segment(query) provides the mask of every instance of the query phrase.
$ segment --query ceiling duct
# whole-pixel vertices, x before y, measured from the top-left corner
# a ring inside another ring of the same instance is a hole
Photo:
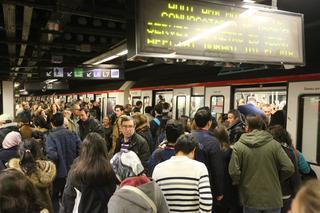
[[[15,40],[16,32],[16,20],[15,9],[15,5],[7,4],[3,4],[4,23],[5,25],[6,35],[8,39],[12,39]],[[14,66],[15,60],[11,57],[15,57],[16,53],[16,45],[14,44],[8,44],[8,51],[10,58],[10,64]]]

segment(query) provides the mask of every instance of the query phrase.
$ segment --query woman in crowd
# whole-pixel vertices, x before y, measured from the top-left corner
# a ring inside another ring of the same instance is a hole
[[[22,140],[21,137],[20,133],[15,131],[11,131],[13,132],[8,133],[4,139],[2,144],[3,148],[1,149],[0,150],[0,164],[2,163],[4,166],[11,158],[18,157],[17,154],[18,147]]]
[[[319,213],[320,211],[320,181],[316,180],[311,180],[306,183],[299,191],[293,201],[291,207],[291,211],[288,212],[292,213]]]
[[[20,144],[18,152],[20,159],[14,158],[9,161],[8,167],[13,168],[23,173],[33,184],[39,193],[39,197],[45,208],[49,210],[49,212],[53,212],[51,201],[50,192],[52,184],[56,174],[56,168],[54,164],[50,161],[40,160],[39,159],[41,155],[40,153],[39,146],[34,139],[26,139]]]
[[[121,151],[114,155],[114,156],[111,160],[112,167],[115,172],[118,179],[121,183],[120,188],[111,198],[108,204],[109,212],[114,213],[124,213],[128,212],[147,213],[168,213],[169,210],[164,197],[159,187],[156,183],[145,176],[143,172],[144,168],[140,160],[136,154],[132,151],[124,152]]]
[[[0,213],[34,213],[47,212],[39,199],[40,197],[31,181],[27,178],[20,172],[14,169],[6,169],[0,172]]]
[[[141,136],[147,141],[149,146],[150,152],[154,152],[153,151],[155,148],[154,142],[152,136],[151,129],[150,131],[148,120],[146,116],[140,113],[136,113],[132,116],[135,122],[136,126],[135,128],[136,132],[137,133]]]
[[[61,212],[70,213],[74,211],[81,213],[103,213],[108,212],[107,204],[111,196],[114,192],[116,188],[116,178],[109,161],[108,156],[107,158],[108,151],[105,145],[105,140],[97,133],[89,133],[86,137],[81,145],[80,154],[72,166],[67,178],[67,182],[64,190],[62,202],[62,208]]]

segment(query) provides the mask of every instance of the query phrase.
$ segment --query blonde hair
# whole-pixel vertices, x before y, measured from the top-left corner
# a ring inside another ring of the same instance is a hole
[[[299,194],[297,198],[298,204],[299,208],[298,206],[299,213],[316,213],[320,212],[320,181],[316,180],[310,180],[301,188],[298,194]]]

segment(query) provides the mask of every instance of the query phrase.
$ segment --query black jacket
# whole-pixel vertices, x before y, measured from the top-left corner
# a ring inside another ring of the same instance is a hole
[[[213,136],[211,132],[206,130],[193,130],[190,135],[195,138],[198,143],[199,143],[199,147],[196,152],[196,160],[203,162],[206,166],[208,170],[212,194],[215,196],[223,195],[224,189],[224,171],[222,153],[220,149],[220,145],[217,139]]]
[[[154,152],[155,146],[152,135],[150,128],[147,126],[143,127],[142,129],[138,129],[137,127],[136,132],[146,140],[149,146],[150,153]]]
[[[238,141],[240,137],[245,131],[244,127],[244,123],[240,120],[239,120],[232,125],[232,126],[227,129],[229,133],[229,138],[230,144],[233,144]]]
[[[129,147],[128,149],[136,153],[145,169],[149,168],[148,167],[148,161],[150,156],[150,152],[148,143],[147,142],[143,137],[136,133],[135,132],[129,141]],[[121,148],[121,146],[123,142],[123,137],[121,137],[118,142],[115,151],[115,153],[119,152]]]
[[[85,121],[80,120],[78,121],[79,127],[79,131],[81,140],[85,140],[83,139],[91,132],[95,132],[99,134],[104,138],[105,137],[104,132],[104,130],[102,124],[97,120],[93,118],[89,118]]]

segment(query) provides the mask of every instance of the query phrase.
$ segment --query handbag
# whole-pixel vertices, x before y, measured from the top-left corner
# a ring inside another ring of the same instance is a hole
[[[152,209],[153,211],[153,213],[157,213],[157,208],[154,202],[141,190],[136,187],[125,185],[127,186],[123,186],[122,189],[126,189],[133,192],[137,194],[145,200]]]

